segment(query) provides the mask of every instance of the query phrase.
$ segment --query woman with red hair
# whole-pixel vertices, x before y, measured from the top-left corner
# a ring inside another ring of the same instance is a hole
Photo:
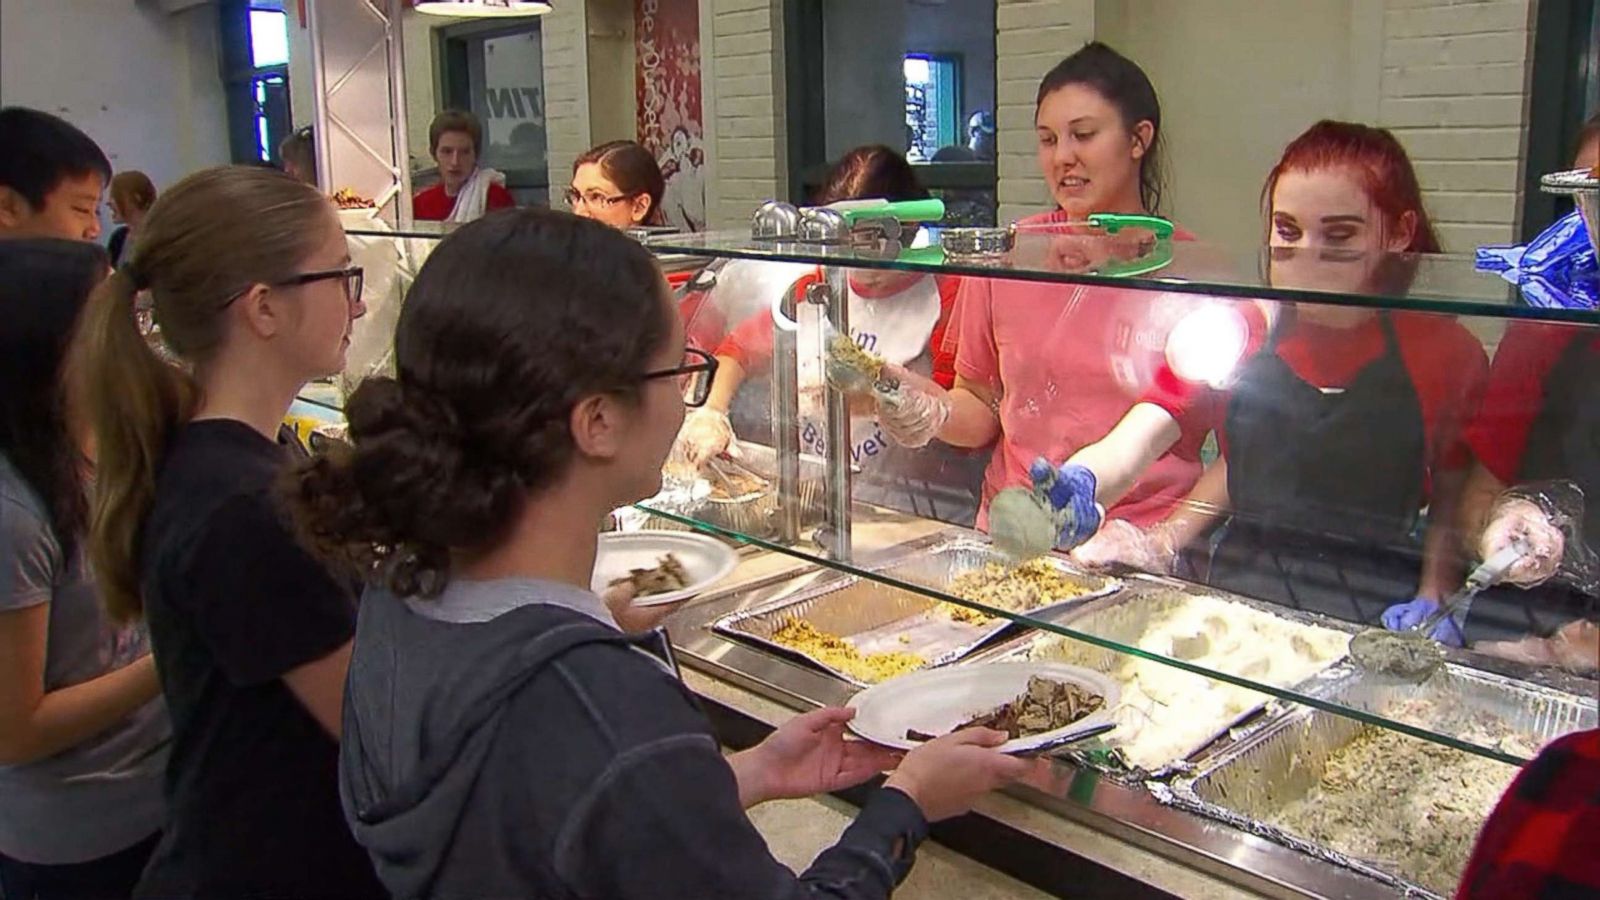
[[[1440,252],[1410,160],[1389,131],[1355,124],[1323,120],[1291,143],[1265,183],[1271,285],[1328,294],[1329,302],[1285,304],[1274,317],[1263,347],[1239,364],[1228,380],[1224,422],[1218,433],[1222,455],[1170,517],[1146,530],[1115,520],[1076,552],[1086,562],[1122,561],[1156,569],[1171,568],[1179,550],[1231,513],[1210,562],[1209,582],[1218,587],[1355,621],[1374,622],[1394,602],[1445,597],[1460,579],[1449,530],[1468,462],[1462,427],[1482,391],[1488,363],[1480,343],[1452,317],[1347,304],[1347,295],[1404,296],[1416,272],[1416,254]],[[1093,459],[1142,459],[1174,428],[1118,426],[1103,442],[1078,454]],[[1168,371],[1141,404],[1176,419],[1207,390]],[[1096,485],[1096,501],[1108,505],[1136,473],[1117,472],[1111,477],[1061,480]],[[1414,537],[1424,508],[1431,510],[1422,542]],[[1459,633],[1447,622],[1441,627],[1459,643]],[[1169,343],[1169,360],[1184,355]]]

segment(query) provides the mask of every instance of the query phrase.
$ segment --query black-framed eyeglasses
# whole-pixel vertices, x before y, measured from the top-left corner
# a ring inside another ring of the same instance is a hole
[[[344,268],[309,272],[296,275],[278,282],[273,283],[273,287],[293,287],[326,280],[343,279],[343,285],[347,300],[354,304],[361,298],[364,279],[364,269],[360,266],[349,266]]]
[[[364,278],[364,268],[360,266],[349,266],[341,268],[302,273],[283,280],[271,283],[270,287],[294,287],[326,280],[343,279],[343,286],[347,301],[353,306],[361,300]],[[227,307],[249,291],[248,288],[230,297],[223,306]]]
[[[715,357],[706,351],[691,347],[685,349],[685,359],[682,365],[668,369],[647,372],[640,376],[642,380],[674,377],[678,378],[685,404],[692,408],[701,407],[707,402],[719,363]]]
[[[570,187],[563,194],[566,203],[571,209],[583,205],[591,208],[608,207],[631,200],[638,194],[621,194],[613,196],[607,196],[597,191],[592,191],[584,193]]]

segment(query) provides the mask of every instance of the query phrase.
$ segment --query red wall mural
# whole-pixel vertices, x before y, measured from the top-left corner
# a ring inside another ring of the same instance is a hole
[[[699,0],[635,0],[637,134],[639,142],[655,155],[668,182],[663,208],[668,224],[683,230],[703,231],[706,221],[704,186],[704,132],[699,11]]]

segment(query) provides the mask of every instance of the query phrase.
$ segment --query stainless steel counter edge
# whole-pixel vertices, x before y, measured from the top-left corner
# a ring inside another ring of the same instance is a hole
[[[1064,854],[1103,867],[1173,896],[1215,898],[1361,898],[1398,896],[1392,888],[1218,823],[1160,803],[1146,790],[1059,762],[1064,788],[1058,796],[1029,788],[1014,788],[984,800],[974,811],[976,819],[998,832],[1021,832]],[[720,616],[800,590],[812,581],[819,568],[783,554],[746,551],[741,567],[717,591],[691,603],[672,617],[668,626],[688,685],[704,698],[772,728],[799,711],[847,700],[854,688],[838,680],[734,642],[711,631],[708,625]],[[1038,884],[1026,871],[1007,871],[1014,877]]]

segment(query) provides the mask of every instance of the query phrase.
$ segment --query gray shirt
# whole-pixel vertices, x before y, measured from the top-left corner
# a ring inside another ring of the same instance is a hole
[[[159,831],[164,821],[163,777],[171,726],[159,697],[102,733],[52,756],[20,765],[0,766],[0,854],[31,863],[52,864],[83,863],[124,849]],[[123,667],[149,652],[147,636],[141,626],[118,627],[104,612],[81,545],[70,560],[65,559],[43,503],[4,458],[0,456],[0,613],[49,604],[43,691],[47,693],[87,681]]]

